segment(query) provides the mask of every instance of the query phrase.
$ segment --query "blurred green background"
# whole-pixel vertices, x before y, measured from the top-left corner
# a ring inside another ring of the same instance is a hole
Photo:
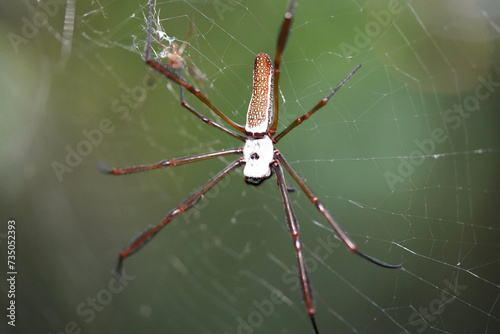
[[[179,89],[146,67],[141,58],[145,37],[146,1],[68,1],[44,0],[0,3],[1,82],[0,161],[0,227],[2,311],[1,333],[313,333],[297,284],[295,253],[286,227],[280,195],[273,177],[259,187],[246,186],[240,171],[232,173],[188,212],[172,221],[152,242],[125,262],[125,278],[119,281],[113,273],[120,250],[139,232],[156,222],[231,161],[232,157],[157,171],[117,177],[99,174],[98,163],[118,167],[157,162],[164,159],[236,147],[241,143],[197,120],[179,105]],[[498,333],[500,329],[500,227],[499,223],[500,111],[500,7],[496,1],[314,1],[298,1],[293,26],[283,59],[280,87],[280,129],[304,113],[334,88],[360,62],[364,66],[332,99],[328,105],[284,138],[277,146],[363,252],[390,263],[403,263],[403,270],[381,269],[348,252],[333,235],[322,217],[301,191],[290,193],[299,222],[316,302],[317,320],[321,333]],[[185,53],[188,80],[201,89],[217,107],[236,121],[243,124],[251,92],[251,72],[255,55],[262,51],[274,56],[277,36],[288,1],[197,1],[156,1],[155,26],[167,49],[189,37]],[[7,325],[7,221],[16,220],[16,327]],[[188,102],[209,117],[217,118],[191,96]],[[84,152],[80,158],[67,156],[71,151]]]

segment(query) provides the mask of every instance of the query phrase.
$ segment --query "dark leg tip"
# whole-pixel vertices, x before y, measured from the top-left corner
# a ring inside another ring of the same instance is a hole
[[[116,269],[117,274],[118,272],[118,275],[122,276],[123,272],[123,259],[124,259],[120,254],[118,262]]]
[[[319,334],[319,331],[317,327],[316,320],[315,322],[314,314],[310,314],[310,318],[315,332],[315,334]]]
[[[379,266],[386,268],[393,269],[397,269],[402,267],[402,264],[394,265],[383,262],[365,254],[362,252],[358,250],[357,249],[356,253],[367,260]]]

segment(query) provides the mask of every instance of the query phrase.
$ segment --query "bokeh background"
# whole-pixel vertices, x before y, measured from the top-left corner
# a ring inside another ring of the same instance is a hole
[[[97,165],[128,166],[240,146],[236,140],[203,124],[179,106],[179,89],[146,67],[141,58],[145,37],[146,1],[25,1],[0,3],[0,98],[2,102],[0,126],[0,224],[1,333],[313,333],[296,279],[296,261],[276,183],[272,178],[257,188],[244,184],[241,171],[234,172],[201,200],[194,209],[175,219],[149,244],[125,263],[125,277],[118,281],[113,271],[120,250],[138,233],[157,221],[232,160],[232,157],[157,171],[117,177],[100,174]],[[314,1],[298,1],[293,26],[282,64],[280,129],[325,97],[359,62],[364,66],[336,95],[329,104],[282,140],[278,147],[363,251],[389,263],[403,263],[403,270],[381,269],[348,252],[300,190],[290,194],[301,226],[301,234],[315,295],[318,325],[322,333],[498,333],[500,329],[500,215],[499,69],[500,7],[496,1]],[[288,1],[197,1],[158,1],[155,5],[155,31],[164,46],[154,43],[157,56],[188,39],[185,51],[186,78],[206,93],[210,100],[234,120],[243,124],[251,92],[251,72],[255,55],[262,51],[274,56],[277,35]],[[7,325],[7,221],[16,220],[16,327]],[[188,102],[209,117],[217,118],[191,96]]]

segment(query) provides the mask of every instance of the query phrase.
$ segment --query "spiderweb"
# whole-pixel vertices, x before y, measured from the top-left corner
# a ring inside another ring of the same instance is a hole
[[[399,271],[380,268],[348,252],[299,188],[290,194],[301,229],[301,237],[314,291],[317,321],[321,333],[497,333],[500,329],[500,245],[498,169],[500,165],[499,125],[500,87],[498,48],[500,33],[500,7],[493,1],[419,1],[333,1],[299,1],[282,63],[279,130],[319,102],[360,62],[363,66],[326,106],[282,139],[277,146],[362,251],[385,262],[404,265]],[[121,197],[99,209],[95,217],[108,217],[105,223],[76,224],[89,237],[98,231],[100,262],[75,291],[68,282],[39,322],[55,333],[72,319],[83,332],[117,331],[127,333],[160,331],[170,333],[282,333],[313,332],[302,299],[295,257],[278,189],[273,178],[256,188],[244,184],[239,170],[212,189],[194,208],[175,220],[139,253],[126,262],[126,272],[136,278],[91,320],[76,311],[79,302],[105,288],[115,257],[130,238],[160,218],[231,161],[231,157],[127,177],[99,179],[107,195]],[[237,147],[241,143],[197,120],[179,105],[179,87],[149,70],[141,60],[146,34],[147,3],[100,1],[78,7],[70,60],[78,61],[86,79],[92,77],[93,99],[101,101],[101,108],[92,115],[96,125],[104,116],[112,121],[114,130],[91,156],[116,167],[155,162],[163,159]],[[154,55],[166,63],[174,45],[183,46],[184,77],[208,96],[211,102],[238,123],[244,123],[251,91],[251,71],[255,55],[263,51],[274,57],[277,36],[286,8],[286,1],[157,1],[154,8]],[[187,92],[187,101],[206,116],[221,121]],[[81,247],[91,249],[97,241],[82,241]],[[287,175],[288,186],[297,187]]]

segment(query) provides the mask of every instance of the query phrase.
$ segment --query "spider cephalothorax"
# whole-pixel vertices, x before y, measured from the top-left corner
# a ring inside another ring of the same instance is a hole
[[[398,268],[402,265],[389,265],[362,253],[355,244],[344,232],[316,196],[295,171],[280,152],[273,147],[278,141],[327,103],[330,99],[360,67],[360,64],[339,83],[332,91],[305,114],[295,120],[279,134],[275,136],[278,118],[278,94],[281,57],[290,28],[295,4],[294,0],[290,1],[279,35],[277,48],[273,67],[270,57],[264,53],[258,54],[255,60],[253,75],[253,89],[245,126],[241,126],[230,119],[218,109],[197,89],[187,82],[172,68],[156,60],[151,57],[152,25],[152,0],[149,0],[148,33],[144,54],[144,59],[149,66],[172,81],[180,85],[182,106],[204,122],[243,142],[244,146],[226,150],[160,161],[155,164],[113,169],[107,172],[114,175],[125,174],[180,165],[223,156],[234,155],[241,156],[222,170],[170,212],[158,223],[139,234],[120,254],[118,268],[122,268],[123,260],[140,249],[173,218],[189,209],[211,188],[236,168],[244,165],[245,181],[250,184],[258,185],[275,174],[284,205],[286,219],[298,260],[300,277],[306,307],[316,333],[319,333],[314,316],[315,311],[301,243],[299,237],[298,222],[295,216],[288,193],[291,189],[286,186],[283,167],[324,217],[349,250],[380,266],[388,268]],[[234,130],[228,128],[206,117],[190,106],[184,98],[184,90],[188,91],[202,102]]]
[[[247,139],[243,148],[243,155],[245,163],[244,172],[243,172],[246,179],[251,179],[251,182],[265,179],[271,176],[271,170],[270,166],[274,159],[274,149],[272,141],[269,136],[266,135],[261,138],[256,138],[250,137]]]

